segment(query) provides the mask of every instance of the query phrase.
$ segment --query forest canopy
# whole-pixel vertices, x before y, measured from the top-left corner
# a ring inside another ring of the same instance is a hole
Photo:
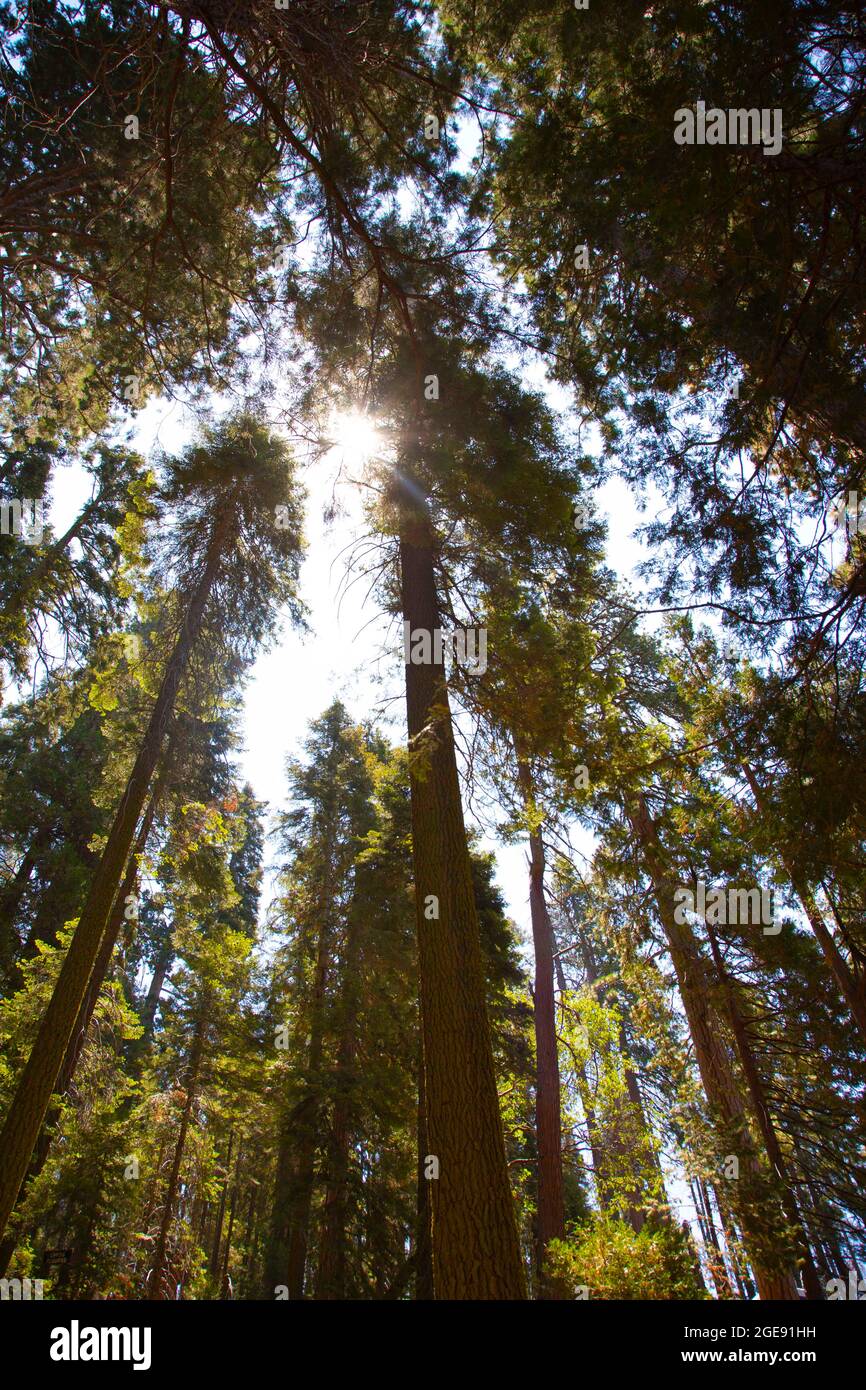
[[[832,1301],[866,1292],[866,693],[866,260],[866,31],[860,6],[821,0],[589,0],[158,0],[0,0],[0,1240],[0,1292],[52,1300]],[[267,778],[249,751],[268,739]]]

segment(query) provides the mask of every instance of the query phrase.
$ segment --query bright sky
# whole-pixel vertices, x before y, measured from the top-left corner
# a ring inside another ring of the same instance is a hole
[[[296,755],[310,725],[338,695],[356,720],[374,715],[394,742],[405,742],[402,633],[368,595],[370,579],[347,583],[347,562],[365,533],[359,488],[343,480],[333,489],[342,458],[344,474],[356,475],[370,441],[362,420],[349,418],[339,429],[341,444],[318,464],[305,470],[307,554],[301,571],[301,596],[310,610],[310,631],[300,634],[285,624],[280,642],[256,660],[246,688],[243,726],[244,748],[240,758],[241,776],[251,783],[256,796],[278,809],[286,796],[285,765],[288,754]],[[628,575],[643,553],[630,534],[645,517],[639,517],[632,495],[622,482],[612,481],[597,493],[598,507],[609,524],[608,563],[622,575]],[[190,437],[190,427],[177,404],[160,400],[151,402],[135,419],[134,442],[147,458],[154,449],[177,450]],[[486,839],[485,844],[496,851],[499,882],[513,917],[524,933],[529,915],[525,852],[521,846],[504,847]],[[89,478],[79,466],[71,465],[56,471],[49,517],[56,535],[66,528],[89,497]],[[338,516],[327,527],[322,515],[335,494],[338,505]]]

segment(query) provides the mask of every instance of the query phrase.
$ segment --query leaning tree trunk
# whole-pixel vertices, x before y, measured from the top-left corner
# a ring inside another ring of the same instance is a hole
[[[853,1020],[862,1039],[866,1042],[866,980],[861,973],[856,975],[845,959],[826,923],[807,881],[783,846],[777,846],[776,851],[801,904],[827,964],[850,1011]],[[759,812],[765,816],[767,809],[764,791],[752,767],[747,760],[741,758],[740,763]]]
[[[760,1167],[750,1135],[745,1104],[713,1008],[705,966],[690,926],[676,922],[674,910],[674,886],[669,880],[662,857],[656,827],[643,796],[638,797],[637,805],[629,810],[629,819],[641,848],[655,894],[658,911],[674,967],[703,1085],[721,1135],[742,1164],[743,1176],[732,1184],[732,1205],[741,1224],[760,1297],[764,1300],[793,1300],[797,1298],[794,1274],[784,1257],[773,1249],[773,1222],[762,1187]]]
[[[730,1283],[714,1221],[708,1193],[702,1179],[699,1177],[689,1182],[701,1232],[711,1277],[718,1299],[733,1299],[733,1292]]]
[[[232,522],[231,507],[226,507],[212,534],[202,575],[195,589],[168,664],[146,730],[55,987],[9,1109],[0,1140],[0,1231],[2,1235],[16,1202],[100,948],[119,885],[183,675],[202,626],[206,606],[217,573],[225,540]]]
[[[0,970],[7,979],[12,973],[16,957],[20,951],[21,945],[15,925],[21,905],[40,855],[52,839],[55,827],[52,823],[37,831],[30,843],[14,875],[0,890]]]
[[[438,1161],[438,1178],[430,1181],[434,1286],[436,1299],[522,1299],[525,1285],[505,1152],[485,995],[479,931],[467,845],[445,674],[442,666],[409,663],[405,666],[414,864],[429,1155]],[[402,616],[412,631],[427,631],[431,641],[439,625],[431,523],[416,482],[404,479],[400,542]]]
[[[541,832],[534,827],[529,833],[530,859],[530,911],[534,950],[533,1016],[536,1045],[536,1090],[537,1206],[536,1249],[539,1297],[558,1297],[556,1287],[544,1276],[547,1244],[565,1237],[565,1212],[563,1174],[560,1080],[554,984],[554,933],[544,893],[545,856]],[[518,762],[518,781],[525,810],[533,815],[535,791],[530,765],[514,739]]]
[[[154,817],[158,792],[154,792],[128,863],[126,875],[117,896],[99,955],[64,1056],[55,1086],[55,1094],[65,1096],[71,1084],[116,941],[124,920],[124,904],[136,881],[139,855],[144,851]],[[36,1142],[22,1187],[22,1196],[40,1174],[49,1155],[58,1107],[50,1107]],[[4,1274],[18,1239],[13,1221],[0,1242],[0,1278]]]
[[[791,1179],[768,1107],[764,1085],[758,1069],[743,1017],[735,997],[731,982],[724,965],[715,931],[708,921],[706,927],[715,968],[723,989],[727,1009],[739,1057],[770,1164],[779,1180],[780,1198],[787,1219],[795,1236],[803,1264],[804,1286],[808,1300],[823,1300],[824,1292],[797,1204]]]

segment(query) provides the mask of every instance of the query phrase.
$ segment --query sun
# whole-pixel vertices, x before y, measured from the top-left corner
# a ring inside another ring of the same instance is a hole
[[[383,441],[381,435],[372,419],[365,412],[358,410],[335,412],[330,422],[329,434],[333,447],[339,451],[343,462],[351,467],[363,465],[382,449]]]

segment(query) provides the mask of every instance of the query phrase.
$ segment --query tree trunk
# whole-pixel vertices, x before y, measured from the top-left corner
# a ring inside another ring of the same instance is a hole
[[[799,1211],[787,1167],[769,1111],[764,1088],[748,1036],[746,1026],[735,997],[731,982],[724,965],[715,931],[708,921],[706,928],[716,972],[721,983],[740,1061],[771,1167],[778,1178],[781,1202],[787,1219],[795,1235],[803,1265],[804,1289],[809,1300],[823,1300],[824,1291],[813,1260],[810,1246]]]
[[[234,1131],[230,1130],[224,1176],[217,1213],[210,1262],[211,1277],[215,1282],[219,1280],[221,1263],[220,1258],[222,1239],[222,1233],[228,1187],[230,1180],[230,1173],[234,1135]]]
[[[828,928],[807,882],[783,847],[777,847],[777,852],[817,940],[826,962],[836,981],[862,1039],[866,1042],[866,979],[861,975],[856,975],[840,951],[832,934]],[[764,792],[751,765],[744,759],[739,760],[759,812],[765,816],[767,810]]]
[[[663,1176],[654,1142],[647,1123],[637,1078],[628,1063],[628,1050],[625,1030],[620,1019],[619,1030],[619,1048],[631,1113],[626,1105],[618,1106],[618,1112],[608,1118],[603,1139],[599,1139],[601,1162],[599,1172],[600,1180],[603,1184],[607,1174],[617,1175],[617,1159],[621,1177],[625,1168],[633,1180],[625,1193],[626,1201],[619,1211],[620,1216],[638,1235],[646,1223],[645,1192],[643,1181],[644,1160],[637,1145],[643,1143],[658,1175],[658,1180],[664,1192]],[[579,928],[579,943],[588,983],[597,986],[596,993],[601,1003],[605,1003],[609,982],[600,979],[598,967],[589,937]]]
[[[322,1062],[324,1034],[323,1008],[330,961],[330,884],[326,879],[322,891],[315,971],[311,1002],[310,1038],[307,1059],[307,1092],[285,1117],[281,1134],[267,1268],[275,1286],[285,1282],[290,1300],[303,1299],[309,1237],[309,1226],[314,1184],[317,1131],[321,1103],[319,1074]]]
[[[0,890],[0,925],[2,948],[0,963],[4,977],[9,975],[21,945],[15,925],[21,903],[40,854],[51,841],[54,826],[48,826],[37,832],[31,841],[14,875]]]
[[[229,1269],[230,1256],[236,1212],[240,1172],[242,1155],[240,1150],[236,1161],[234,1179],[232,1185],[228,1224],[219,1281],[219,1297],[225,1299],[228,1293]]]
[[[327,1149],[327,1175],[319,1241],[319,1255],[316,1282],[316,1299],[343,1300],[346,1292],[346,1259],[351,1133],[353,1107],[355,1047],[358,1018],[358,982],[361,952],[361,924],[356,910],[350,907],[342,965],[341,1006],[335,1075],[335,1090]]]
[[[159,758],[165,732],[191,652],[201,630],[206,605],[215,579],[225,539],[232,523],[231,508],[227,505],[211,537],[203,574],[193,594],[161,684],[140,749],[122,797],[56,985],[13,1098],[0,1139],[0,1235],[15,1205],[58,1075],[96,961],[149,786]]]
[[[674,886],[668,879],[656,827],[642,794],[628,816],[640,845],[655,894],[658,911],[674,967],[703,1085],[723,1142],[738,1159],[744,1172],[729,1184],[734,1207],[741,1222],[760,1297],[765,1300],[797,1299],[794,1273],[774,1251],[772,1213],[766,1209],[766,1193],[760,1193],[760,1169],[751,1139],[745,1105],[714,1011],[705,966],[690,926],[676,922],[674,910]]]
[[[537,1196],[536,1255],[539,1298],[558,1297],[556,1288],[545,1280],[545,1252],[550,1241],[564,1239],[565,1231],[560,1082],[554,982],[554,934],[544,894],[545,857],[542,838],[538,828],[529,831],[530,861],[530,911],[534,950],[533,1016],[536,1047],[536,1092]],[[513,737],[518,763],[518,781],[525,811],[532,817],[535,811],[535,790],[529,763],[520,750],[518,738]]]
[[[505,1152],[485,994],[478,923],[466,839],[445,673],[441,665],[406,664],[407,719],[409,740],[413,845],[429,1153],[438,1160],[439,1178],[430,1182],[434,1287],[436,1299],[524,1299],[525,1285]],[[412,631],[425,630],[432,641],[439,624],[431,527],[426,503],[419,505],[420,488],[405,478],[400,541],[402,615]]]
[[[161,1301],[166,1296],[163,1287],[169,1234],[174,1213],[181,1167],[190,1120],[197,1093],[200,1066],[204,1048],[205,1023],[206,1009],[202,1007],[195,1025],[185,1083],[186,1095],[170,1173],[165,1192],[159,1234],[148,1286],[148,1300]]]
[[[714,1221],[708,1192],[702,1179],[698,1178],[690,1183],[704,1243],[710,1274],[719,1299],[732,1299],[733,1295]]]
[[[138,858],[144,851],[155,813],[158,797],[158,790],[151,799],[130,857],[124,881],[116,898],[111,917],[94,971],[66,1049],[55,1087],[55,1093],[62,1097],[68,1094],[115,944],[123,924],[126,898],[134,886],[138,868]],[[41,1172],[49,1155],[58,1108],[49,1107],[30,1160],[22,1189],[22,1196]],[[13,1222],[0,1242],[0,1278],[4,1274],[18,1239]]]

